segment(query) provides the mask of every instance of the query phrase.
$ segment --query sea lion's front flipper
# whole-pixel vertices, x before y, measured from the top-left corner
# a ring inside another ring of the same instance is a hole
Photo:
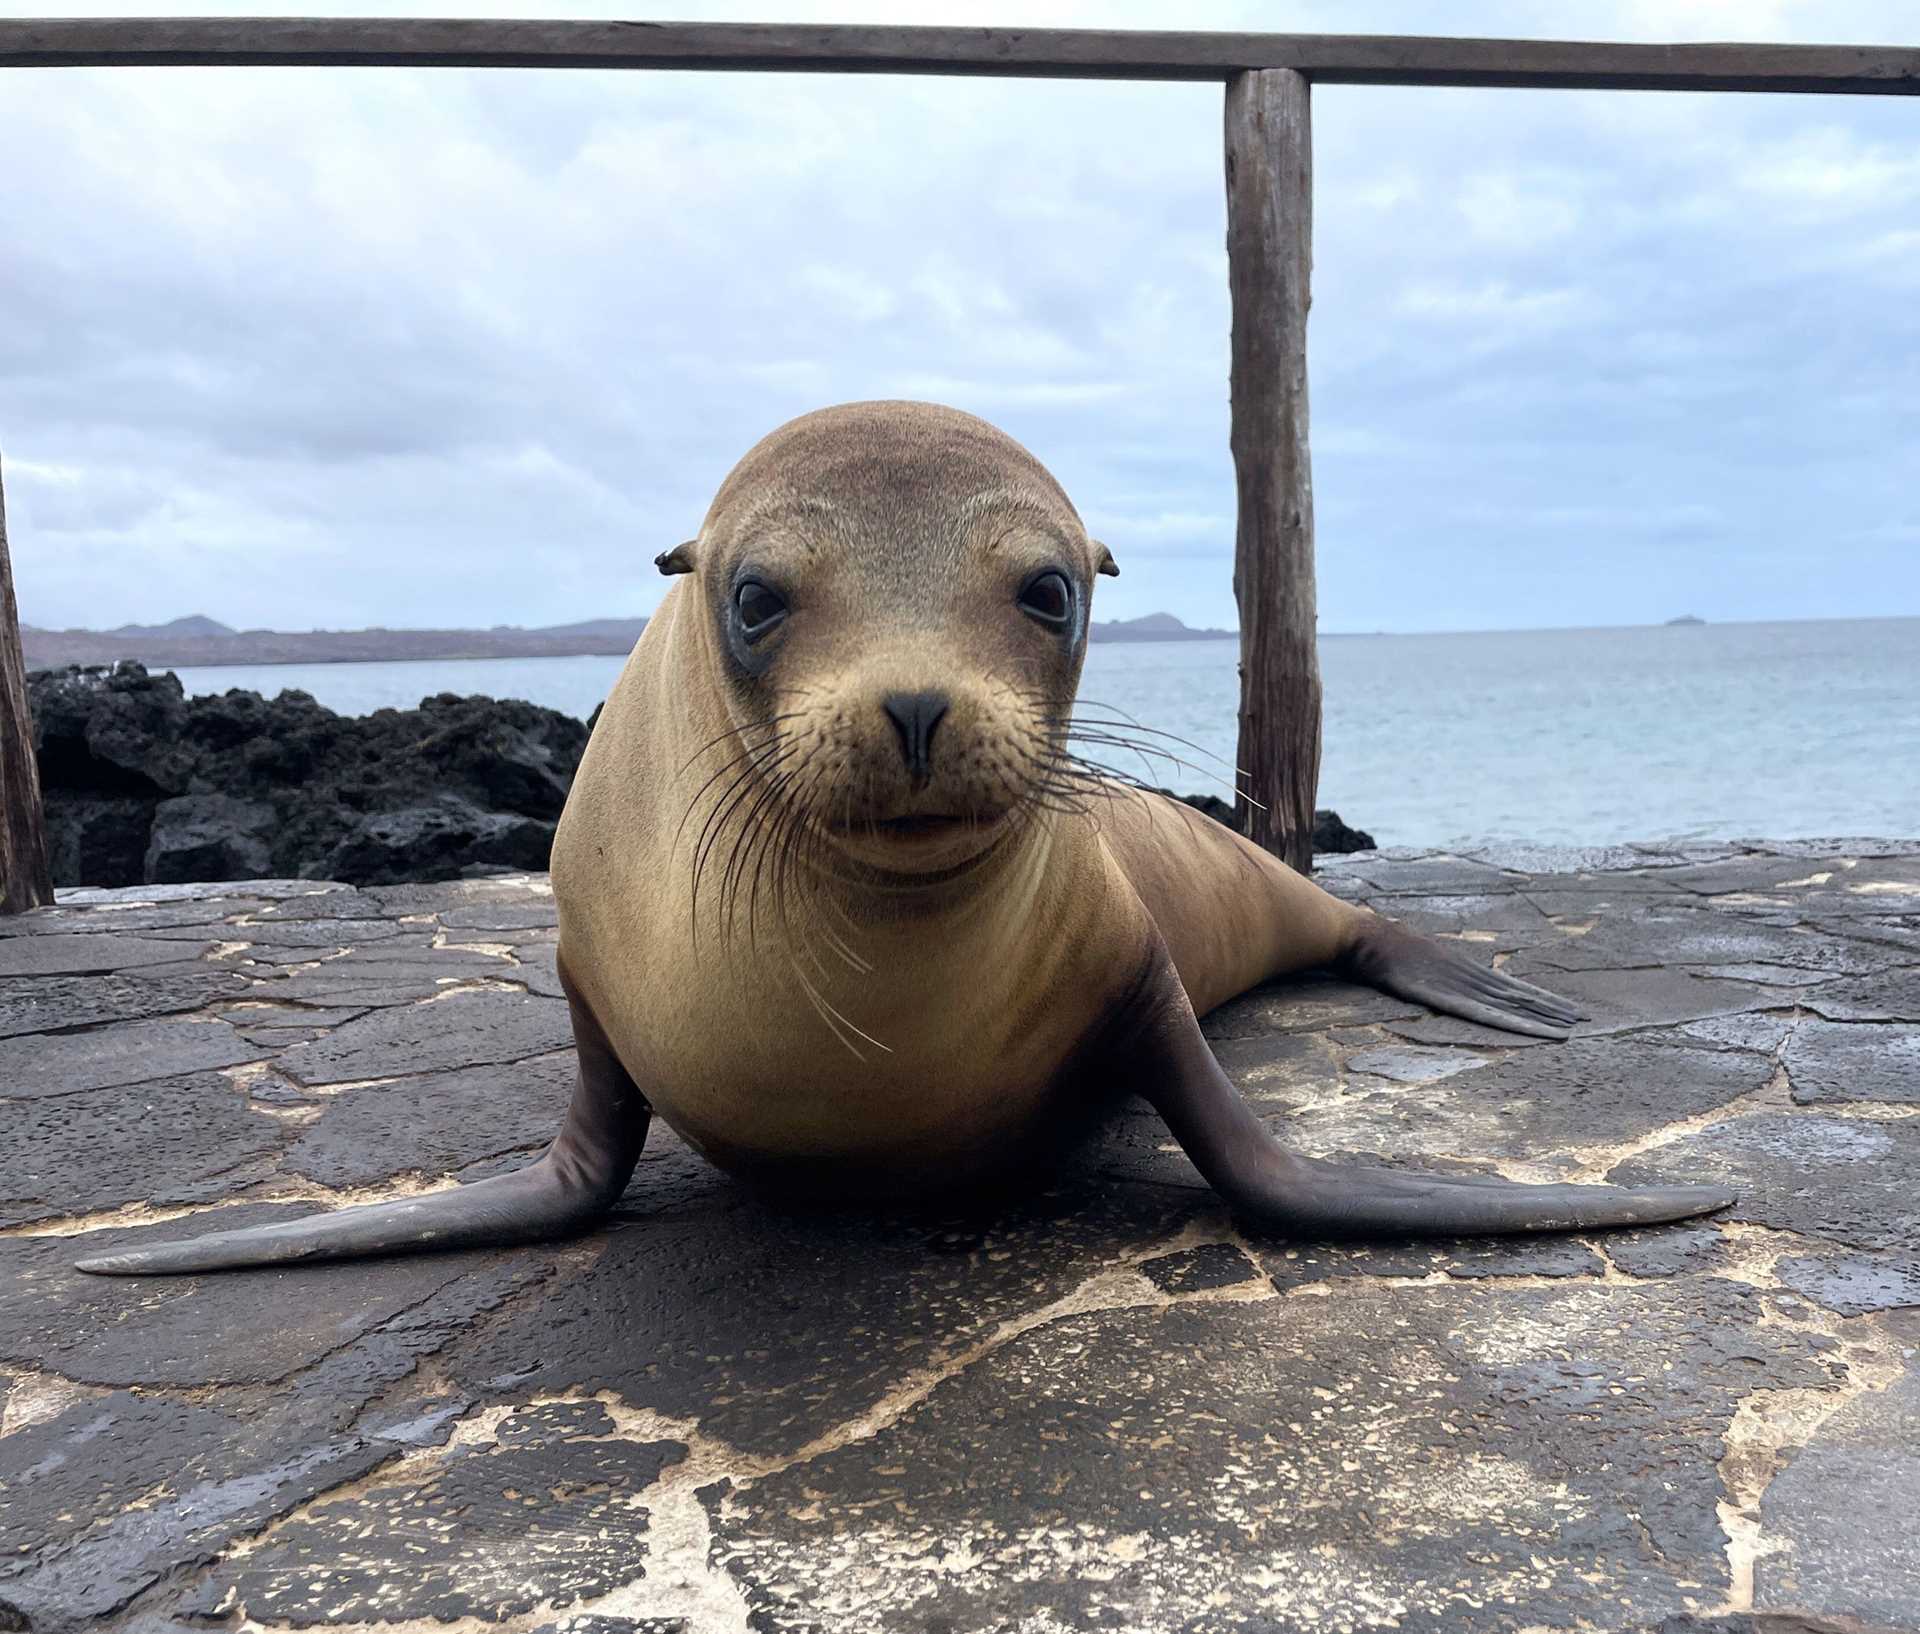
[[[1631,1189],[1601,1185],[1519,1184],[1492,1177],[1432,1175],[1331,1163],[1301,1156],[1278,1143],[1244,1101],[1211,1052],[1170,962],[1162,959],[1134,1001],[1139,1030],[1115,1041],[1112,1059],[1120,1068],[1126,1088],[1153,1103],[1200,1172],[1243,1219],[1257,1228],[1307,1238],[1366,1238],[1471,1235],[1578,1230],[1659,1223],[1711,1213],[1734,1202],[1734,1193],[1718,1186],[1694,1185]]]
[[[1507,1031],[1554,1039],[1566,1039],[1581,1013],[1576,1006],[1549,991],[1481,965],[1463,953],[1388,919],[1374,918],[1342,961],[1342,970],[1366,984],[1444,1013]]]
[[[80,1271],[103,1275],[158,1275],[548,1240],[572,1234],[602,1217],[619,1198],[641,1153],[650,1120],[650,1108],[586,1007],[569,992],[580,1072],[561,1132],[536,1161],[523,1169],[415,1198],[363,1205],[267,1226],[233,1230],[91,1257],[76,1262]]]

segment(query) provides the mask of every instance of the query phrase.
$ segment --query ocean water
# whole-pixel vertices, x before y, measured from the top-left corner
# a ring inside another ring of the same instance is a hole
[[[1920,835],[1920,618],[1460,634],[1341,636],[1321,640],[1325,715],[1320,801],[1386,845],[1443,845],[1495,840],[1594,845],[1636,839]],[[1105,644],[1089,649],[1081,699],[1191,742],[1180,765],[1112,754],[1120,769],[1182,791],[1226,792],[1236,737],[1236,642]],[[178,671],[189,693],[300,688],[343,714],[412,705],[442,691],[520,698],[583,717],[604,697],[624,660],[585,657],[201,668]]]

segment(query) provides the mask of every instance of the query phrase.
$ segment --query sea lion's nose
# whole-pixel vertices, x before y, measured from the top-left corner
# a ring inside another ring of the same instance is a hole
[[[883,698],[883,706],[893,723],[900,741],[902,755],[911,779],[916,782],[924,782],[930,773],[932,739],[938,725],[950,706],[949,695],[938,691],[891,692]]]

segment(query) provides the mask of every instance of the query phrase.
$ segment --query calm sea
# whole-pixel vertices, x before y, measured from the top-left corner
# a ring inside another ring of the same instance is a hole
[[[1320,800],[1385,845],[1434,845],[1496,840],[1583,844],[1652,839],[1857,835],[1920,836],[1920,618],[1465,634],[1327,637],[1321,643],[1326,729]],[[298,688],[344,714],[407,706],[441,691],[521,698],[585,718],[614,681],[622,659],[580,658],[218,667],[180,670],[189,693]],[[1116,759],[1124,768],[1179,790],[1226,792],[1220,766],[1234,756],[1237,644],[1225,642],[1099,645],[1089,652],[1081,697],[1200,746],[1179,751],[1191,767]]]

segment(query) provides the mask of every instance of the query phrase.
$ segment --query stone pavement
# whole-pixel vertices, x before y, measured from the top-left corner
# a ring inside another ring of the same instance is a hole
[[[0,1630],[370,1627],[618,1634],[741,1631],[1655,1630],[1712,1634],[1920,1628],[1920,845],[1865,841],[1687,849],[1364,856],[1329,863],[1329,884],[1580,1000],[1593,1018],[1564,1045],[1492,1033],[1326,980],[1272,986],[1217,1012],[1208,1029],[1244,1092],[1307,1150],[1494,1167],[1516,1178],[1732,1179],[1743,1198],[1725,1219],[1606,1237],[1334,1249],[1242,1237],[1145,1110],[1126,1113],[1043,1194],[951,1215],[810,1212],[772,1204],[712,1172],[659,1128],[612,1224],[568,1245],[171,1280],[91,1280],[68,1269],[83,1250],[166,1235],[209,1206],[228,1224],[421,1190],[521,1162],[558,1124],[571,1068],[547,886],[539,876],[357,891],[296,881],[66,893],[60,906],[0,929]]]

